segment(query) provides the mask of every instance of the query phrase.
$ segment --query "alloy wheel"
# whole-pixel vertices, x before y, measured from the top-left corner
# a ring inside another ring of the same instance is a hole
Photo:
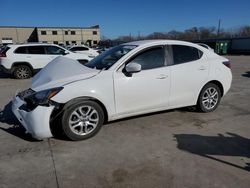
[[[97,126],[99,122],[99,116],[97,110],[91,106],[85,105],[79,107],[72,112],[69,118],[69,126],[72,132],[73,132],[76,134],[81,136],[90,134],[93,130],[94,131]]]

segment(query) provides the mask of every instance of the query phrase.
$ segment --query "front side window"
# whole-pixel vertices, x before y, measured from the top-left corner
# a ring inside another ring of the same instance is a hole
[[[65,53],[65,50],[62,49],[58,47],[54,46],[47,46],[45,47],[46,49],[47,54],[56,55],[61,55]]]
[[[190,46],[176,45],[172,45],[173,55],[174,64],[179,64],[188,62],[195,61],[201,58],[202,56],[202,52],[196,48]]]
[[[45,51],[43,46],[29,46],[28,48],[27,46],[28,52],[28,54],[45,54]]]
[[[134,57],[133,59],[128,62],[131,63],[136,63],[141,65],[141,69],[144,70],[145,70],[162,67],[165,66],[165,57],[164,48],[162,47],[155,47],[157,48],[149,49],[147,50],[142,52]]]
[[[85,64],[84,65],[90,68],[93,68],[101,70],[103,69],[107,70],[108,69],[114,64],[121,58],[125,55],[132,50],[138,46],[135,45],[118,45],[120,46],[113,47],[113,48],[109,50],[104,52],[89,62]]]

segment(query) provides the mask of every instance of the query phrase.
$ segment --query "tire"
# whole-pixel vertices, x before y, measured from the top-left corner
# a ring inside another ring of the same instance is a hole
[[[220,89],[217,85],[212,83],[209,83],[205,85],[200,93],[197,104],[197,109],[200,111],[205,113],[214,111],[218,106],[220,102],[221,98],[221,93]]]
[[[32,77],[32,71],[30,67],[26,65],[19,65],[15,67],[14,68],[13,74],[14,78],[19,79],[27,79],[31,77]]]
[[[104,120],[104,114],[103,110],[99,104],[93,101],[87,100],[82,101],[77,100],[64,109],[64,112],[62,116],[62,129],[64,134],[71,140],[75,141],[80,140],[84,140],[92,137],[98,133],[103,124]]]

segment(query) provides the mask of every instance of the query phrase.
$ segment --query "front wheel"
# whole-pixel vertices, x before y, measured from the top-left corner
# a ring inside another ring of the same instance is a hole
[[[87,139],[95,135],[100,129],[104,121],[104,114],[102,109],[99,104],[93,101],[87,101],[77,101],[65,109],[62,118],[62,127],[63,131],[68,138],[72,140],[82,140]]]
[[[211,112],[215,110],[218,106],[220,102],[221,98],[221,92],[219,88],[216,84],[210,83],[208,83],[208,84],[204,86],[199,96],[199,98],[197,104],[198,109],[202,112]]]

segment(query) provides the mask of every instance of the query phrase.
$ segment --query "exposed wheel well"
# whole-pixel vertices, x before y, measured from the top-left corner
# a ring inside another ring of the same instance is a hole
[[[34,70],[30,63],[26,62],[17,62],[13,63],[13,64],[11,68],[11,73],[13,73],[15,67],[19,66],[20,65],[25,65],[29,67],[31,70],[33,74],[34,72]]]
[[[102,102],[95,98],[91,97],[80,97],[73,99],[64,104],[60,104],[52,113],[51,118],[53,118],[53,116],[54,116],[61,113],[62,111],[63,113],[63,110],[72,104],[78,101],[89,100],[93,101],[100,105],[104,113],[104,121],[106,122],[108,119],[108,114],[107,110],[105,106]]]
[[[53,135],[57,137],[61,138],[62,134],[61,136],[62,131],[61,120],[63,113],[64,109],[66,108],[72,104],[78,101],[87,100],[95,101],[95,102],[99,104],[103,110],[104,114],[104,122],[107,122],[108,120],[108,113],[106,108],[103,103],[96,99],[91,97],[80,97],[71,100],[64,104],[62,104],[56,103],[56,106],[52,112],[50,116],[50,129]]]

